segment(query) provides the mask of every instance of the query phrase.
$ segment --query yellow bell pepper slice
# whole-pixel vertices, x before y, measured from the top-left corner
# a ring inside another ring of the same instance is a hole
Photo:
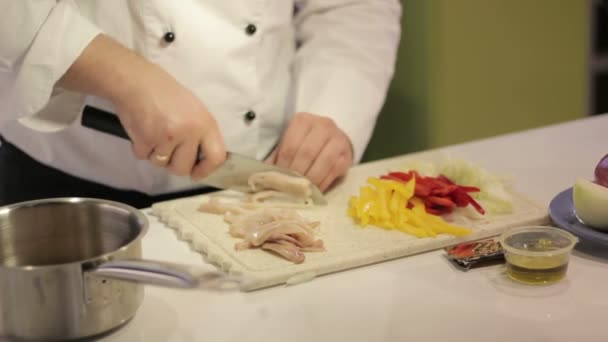
[[[470,229],[449,224],[439,217],[427,213],[423,201],[414,196],[415,186],[415,177],[405,184],[397,181],[369,177],[366,185],[360,188],[359,196],[350,196],[348,214],[362,227],[372,225],[386,229],[401,231],[417,237],[434,237],[438,234],[449,234],[457,236],[463,236],[471,233]],[[412,204],[412,208],[407,208],[408,202]]]

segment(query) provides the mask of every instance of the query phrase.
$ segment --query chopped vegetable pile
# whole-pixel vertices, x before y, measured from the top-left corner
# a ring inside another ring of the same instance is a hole
[[[480,220],[487,216],[512,213],[513,209],[513,201],[510,193],[507,189],[507,180],[495,175],[468,161],[448,159],[443,162],[433,163],[418,159],[410,160],[402,169],[394,169],[378,178],[368,178],[367,185],[362,187],[358,197],[354,196],[350,199],[348,213],[361,226],[373,225],[389,229],[397,229],[421,238],[444,233],[458,236],[472,233],[470,229],[457,226],[451,223],[466,224],[472,220]]]
[[[424,160],[416,159],[407,162],[403,167],[396,171],[403,171],[416,170],[421,176],[433,176],[444,175],[455,183],[478,188],[480,192],[469,192],[470,196],[476,200],[484,209],[487,214],[492,215],[513,213],[513,200],[511,195],[507,189],[508,180],[492,173],[469,161],[458,159],[447,158],[445,160],[432,163]],[[468,210],[468,206],[458,210],[459,213],[474,219],[482,217],[476,210]]]
[[[435,215],[441,215],[450,213],[457,207],[465,207],[470,204],[474,207],[477,212],[483,215],[485,211],[480,204],[469,195],[470,192],[480,192],[479,188],[475,187],[458,185],[444,175],[440,175],[436,177],[427,176],[427,177],[420,176],[417,171],[411,171],[407,172],[391,172],[385,175],[381,176],[381,179],[386,179],[406,183],[414,178],[416,179],[415,188],[415,196],[421,199],[425,206],[426,212]]]
[[[452,187],[448,188],[430,187],[430,182],[424,183],[419,187],[417,183],[418,177],[410,176],[408,180],[387,178],[383,179],[372,177],[368,178],[366,186],[361,187],[359,195],[350,197],[348,213],[359,224],[364,227],[369,224],[389,229],[396,229],[418,237],[433,237],[443,233],[458,236],[463,236],[472,233],[470,229],[449,224],[440,217],[429,213],[425,205],[425,201],[417,196],[416,192],[422,191],[429,194],[427,197],[442,198],[433,189],[443,189],[447,196],[455,192],[466,195],[468,189],[462,189],[456,185],[456,190]],[[457,203],[465,203],[464,195],[455,195]],[[435,206],[431,210],[439,210],[437,203],[433,202]],[[445,201],[441,206],[443,208],[449,206]],[[397,178],[395,174],[391,177]],[[429,196],[433,194],[438,196]]]

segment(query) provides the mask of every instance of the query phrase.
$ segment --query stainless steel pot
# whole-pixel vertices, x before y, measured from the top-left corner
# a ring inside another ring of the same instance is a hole
[[[0,297],[4,334],[24,339],[47,340],[70,339],[92,336],[108,331],[125,323],[135,314],[144,298],[143,283],[183,288],[238,289],[241,279],[224,275],[218,272],[200,272],[186,266],[141,260],[141,240],[148,229],[148,221],[140,211],[123,204],[104,200],[83,198],[60,198],[25,202],[0,208]]]

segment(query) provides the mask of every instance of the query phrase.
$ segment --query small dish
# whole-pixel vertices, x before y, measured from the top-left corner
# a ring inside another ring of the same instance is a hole
[[[549,206],[549,215],[554,224],[578,237],[583,240],[598,243],[604,246],[608,246],[608,233],[590,227],[581,222],[576,215],[574,207],[572,193],[573,193],[572,188],[568,188],[554,197]]]
[[[538,285],[543,285],[555,283],[563,279],[567,271],[571,252],[578,241],[578,238],[565,230],[552,227],[540,226],[532,226],[512,229],[508,230],[498,238],[503,248],[507,267],[506,273],[512,279],[524,283]]]

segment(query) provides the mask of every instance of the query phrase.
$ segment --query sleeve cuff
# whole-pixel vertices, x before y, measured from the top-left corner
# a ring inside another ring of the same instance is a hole
[[[72,1],[64,1],[57,4],[38,33],[24,59],[18,74],[15,86],[17,98],[17,102],[15,108],[21,123],[31,128],[44,131],[53,131],[62,129],[73,122],[78,115],[78,111],[41,111],[49,102],[54,91],[55,84],[65,73],[95,36],[96,37],[102,31],[81,15]]]

